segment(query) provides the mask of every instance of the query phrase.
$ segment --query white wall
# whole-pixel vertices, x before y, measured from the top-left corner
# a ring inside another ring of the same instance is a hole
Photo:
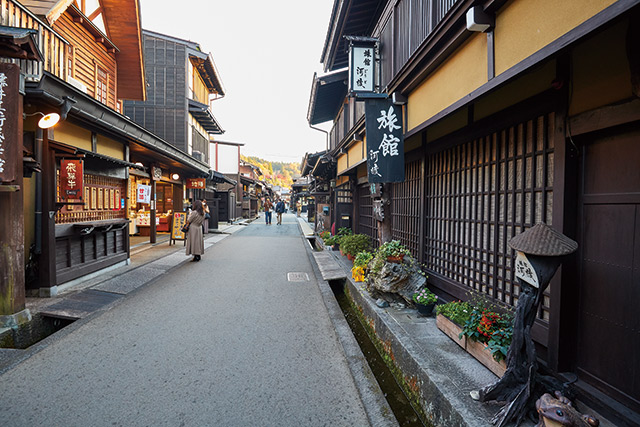
[[[218,144],[218,172],[231,174],[235,174],[239,173],[239,160],[238,147]]]

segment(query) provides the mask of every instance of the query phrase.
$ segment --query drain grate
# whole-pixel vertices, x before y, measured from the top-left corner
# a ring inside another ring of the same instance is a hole
[[[304,272],[291,272],[287,273],[287,278],[289,282],[305,282],[310,280],[308,274]]]

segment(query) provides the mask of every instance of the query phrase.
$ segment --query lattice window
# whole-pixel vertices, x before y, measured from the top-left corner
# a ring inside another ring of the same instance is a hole
[[[346,183],[336,188],[336,191],[337,203],[341,204],[343,203],[347,204],[351,204],[352,202],[352,193],[350,183]]]
[[[108,76],[107,72],[103,69],[97,66],[96,79],[96,99],[104,104],[107,104],[108,96]]]
[[[377,222],[373,216],[373,204],[368,185],[358,186],[357,192],[358,202],[358,224],[357,232],[359,233],[368,235],[371,239],[373,249],[379,246],[377,227]]]
[[[516,305],[520,287],[514,281],[513,263],[515,254],[508,246],[508,241],[517,234],[539,222],[551,225],[554,157],[553,125],[554,115],[548,114],[427,157],[426,172],[426,208],[425,261],[429,269],[438,274],[507,304]],[[542,319],[548,319],[549,295],[547,291],[541,312]]]
[[[405,164],[405,181],[401,183],[397,183],[393,184],[391,211],[392,213],[392,238],[400,241],[409,248],[414,256],[418,257],[419,251],[420,211],[421,181],[421,161],[419,160]]]

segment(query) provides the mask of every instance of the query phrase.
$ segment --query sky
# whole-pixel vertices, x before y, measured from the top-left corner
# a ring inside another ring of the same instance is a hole
[[[142,28],[199,43],[203,51],[211,54],[219,72],[226,96],[212,103],[212,112],[226,133],[213,137],[218,140],[245,143],[241,150],[244,155],[260,157],[269,161],[300,162],[305,153],[324,150],[326,146],[326,134],[310,128],[306,118],[314,71],[323,74],[320,60],[334,0],[181,0],[140,0]],[[328,123],[317,126],[328,130],[332,125]]]

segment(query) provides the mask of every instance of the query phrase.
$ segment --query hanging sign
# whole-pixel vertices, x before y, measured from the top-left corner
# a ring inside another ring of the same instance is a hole
[[[349,50],[349,89],[350,93],[374,93],[376,88],[375,82],[376,52],[376,46],[378,39],[374,38],[354,36],[347,36],[346,39],[350,41]]]
[[[369,183],[387,183],[404,181],[404,145],[402,125],[403,121],[401,107],[393,104],[392,99],[370,99],[365,102],[365,116],[367,151],[367,159],[368,179]]]
[[[187,178],[187,183],[186,188],[191,189],[204,189],[206,185],[206,179],[204,178],[189,178],[188,180]]]
[[[150,204],[151,198],[151,186],[142,184],[138,184],[137,187],[137,194],[136,199],[137,203],[141,203]]]
[[[14,181],[17,177],[18,166],[17,162],[22,162],[22,136],[19,132],[19,123],[22,119],[22,115],[19,111],[20,95],[19,96],[20,67],[16,64],[2,63],[0,66],[0,182],[9,182]]]
[[[84,192],[83,189],[83,160],[70,160],[62,159],[61,162],[59,178],[60,186],[60,198],[63,200],[82,200]]]

